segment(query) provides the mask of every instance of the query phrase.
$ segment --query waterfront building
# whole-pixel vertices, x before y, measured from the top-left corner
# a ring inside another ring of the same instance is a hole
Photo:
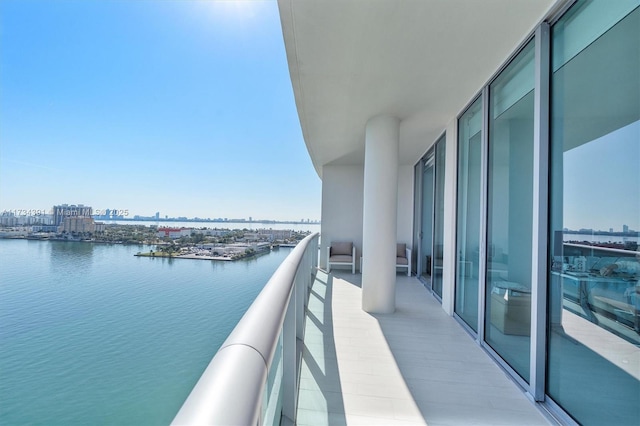
[[[412,273],[426,286],[446,314],[452,316],[537,405],[565,424],[637,424],[640,419],[640,288],[637,251],[604,249],[565,243],[563,229],[608,229],[613,223],[625,223],[624,230],[638,228],[640,183],[640,2],[636,0],[440,1],[351,1],[313,2],[278,0],[290,74],[303,135],[315,169],[322,180],[321,268],[327,266],[326,247],[333,241],[352,241],[362,259],[362,309],[374,315],[394,314],[396,306],[396,242],[412,246]],[[428,322],[413,327],[431,327]]]
[[[286,240],[292,238],[293,234],[293,230],[286,230],[264,229],[260,229],[256,231],[259,235],[263,235],[268,237],[270,241],[281,240]]]
[[[18,218],[12,213],[3,213],[0,217],[0,225],[7,227],[12,227],[18,225]]]
[[[269,239],[265,236],[254,232],[245,232],[244,235],[243,239],[246,241],[258,241],[265,240]]]
[[[61,225],[65,218],[72,217],[92,217],[92,208],[89,206],[84,206],[83,204],[73,205],[63,204],[61,205],[54,205],[52,211],[53,209],[53,224],[57,226]]]
[[[227,229],[216,229],[206,228],[204,229],[193,229],[192,232],[197,234],[201,234],[207,236],[214,236],[219,237],[227,235],[231,233],[231,231]]]
[[[58,226],[54,225],[42,224],[44,225],[36,225],[32,227],[32,231],[35,232],[39,232],[54,233],[58,232]]]
[[[64,217],[62,223],[58,228],[58,232],[77,233],[94,233],[96,230],[96,225],[92,217],[77,217],[71,216],[69,217]]]
[[[259,242],[255,243],[233,243],[229,244],[209,243],[195,244],[196,252],[201,253],[205,252],[209,255],[216,256],[225,256],[244,255],[247,251],[262,252],[268,251],[270,248],[270,244],[265,242]]]
[[[184,236],[190,236],[193,230],[188,228],[180,228],[160,227],[157,231],[157,236],[160,238],[168,237],[172,239],[177,239]]]
[[[256,252],[262,252],[270,250],[270,244],[266,242],[256,242],[254,243],[236,243],[226,244],[224,247],[226,251],[225,252],[229,254],[244,254],[247,250],[252,250]]]
[[[10,227],[3,228],[0,232],[0,238],[12,238],[25,237],[33,231],[32,227],[28,226],[14,226]]]
[[[264,229],[259,229],[252,232],[244,232],[244,239],[248,241],[260,241],[260,240],[272,242],[278,240],[282,241],[289,239],[293,236],[293,230],[282,230],[266,229],[262,228]]]
[[[51,215],[39,215],[41,214],[27,215],[26,214],[16,215],[11,212],[4,212],[0,217],[0,225],[5,226],[26,225],[47,224],[51,224]]]
[[[52,214],[46,214],[44,215],[38,216],[42,225],[55,225],[54,223],[54,219]]]

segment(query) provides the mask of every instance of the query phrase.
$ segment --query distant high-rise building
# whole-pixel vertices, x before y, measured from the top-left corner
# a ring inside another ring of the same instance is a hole
[[[0,224],[4,226],[16,226],[18,223],[18,218],[14,215],[16,214],[9,212],[5,212],[7,213],[3,213],[0,217]]]
[[[157,211],[155,214],[155,219],[158,220],[160,215],[159,211],[158,213]]]
[[[84,206],[83,204],[73,205],[63,204],[59,205],[53,206],[53,225],[60,226],[63,222],[65,218],[74,217],[92,217],[92,208],[89,206]]]
[[[623,231],[624,233],[628,233],[629,231],[629,226],[627,225],[623,225]]]

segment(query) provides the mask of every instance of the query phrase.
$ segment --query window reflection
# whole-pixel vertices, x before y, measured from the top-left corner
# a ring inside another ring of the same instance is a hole
[[[455,303],[455,312],[461,318],[477,333],[478,327],[479,262],[481,204],[481,157],[482,99],[478,98],[459,120],[458,140],[457,239],[457,249]]]
[[[533,182],[534,62],[534,43],[532,40],[490,86],[488,191],[486,276],[486,301],[485,340],[524,380],[529,381],[530,358],[532,239]]]
[[[550,245],[547,394],[581,424],[637,424],[640,414],[640,326],[640,256],[638,250],[638,231],[640,227],[640,76],[640,9],[635,1],[597,1],[577,2],[554,27],[552,34],[553,72],[551,84]]]
[[[633,216],[637,216],[640,203],[638,167],[640,156],[640,122],[636,122],[563,153],[563,222],[565,226],[554,235],[555,243],[552,264],[552,275],[556,281],[562,280],[563,308],[583,318],[636,345],[640,344],[640,253],[638,249],[638,232],[626,223],[637,223]],[[584,185],[600,195],[600,202],[595,203],[580,190]],[[592,173],[598,169],[616,171],[615,173]]]

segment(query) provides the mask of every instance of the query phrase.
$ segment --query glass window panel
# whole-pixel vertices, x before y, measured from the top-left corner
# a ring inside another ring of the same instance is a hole
[[[553,58],[563,58],[555,64],[551,82],[550,247],[547,390],[549,396],[580,423],[587,425],[594,424],[637,425],[640,418],[640,256],[638,250],[638,231],[640,227],[640,82],[640,7],[612,23],[610,13],[593,13],[594,7],[603,10],[628,2],[593,1],[577,3],[552,29]],[[589,35],[597,27],[596,36],[576,54],[563,56],[569,33],[578,29],[571,27],[580,21],[579,29]]]
[[[420,204],[422,200],[421,194],[422,192],[422,163],[418,162],[414,167],[414,208],[413,229],[412,260],[412,273],[417,276],[421,275],[422,268],[421,243],[420,237],[422,228],[421,217],[421,211]]]
[[[485,340],[525,381],[529,381],[531,297],[531,281],[533,188],[534,46],[533,40],[525,47],[499,76],[489,88],[489,129],[486,288]]]
[[[478,98],[460,119],[458,125],[458,151],[457,228],[457,258],[455,304],[455,312],[461,318],[477,333],[478,327],[479,258],[480,254],[481,185],[481,153],[482,99]]]
[[[531,51],[527,51],[525,55],[517,57],[491,86],[491,105],[492,119],[497,119],[506,111],[517,103],[521,99],[534,90],[534,74],[535,70],[533,66],[534,54],[532,48]]]
[[[444,195],[445,173],[445,138],[444,136],[436,143],[435,162],[435,176],[434,223],[434,238],[433,242],[434,258],[434,268],[432,280],[433,291],[441,298],[442,297],[443,279],[444,227]]]
[[[432,247],[433,243],[433,217],[434,195],[434,163],[433,152],[423,161],[422,192],[422,226],[421,230],[422,234],[421,243],[421,260],[424,260],[421,264],[422,270],[420,275],[423,277],[425,282],[431,284],[432,267],[433,259]]]
[[[553,33],[554,41],[552,56],[552,68],[554,72],[598,38],[605,32],[633,10],[640,5],[640,0],[632,0],[598,1],[588,0],[581,3],[580,7],[574,8],[567,12],[559,22],[554,25]]]

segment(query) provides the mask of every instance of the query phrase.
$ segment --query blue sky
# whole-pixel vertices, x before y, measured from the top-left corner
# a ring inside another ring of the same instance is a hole
[[[575,230],[581,229],[608,230],[612,227],[615,232],[622,232],[623,225],[640,232],[640,194],[637,189],[640,182],[640,170],[637,165],[640,158],[640,121],[636,121],[605,135],[565,152],[563,168],[564,184],[563,226]]]
[[[206,217],[294,219],[320,219],[321,184],[304,145],[291,88],[276,1],[195,1],[1,0],[0,9],[0,209],[44,209],[62,203],[90,205],[96,209],[128,209],[132,214]]]

